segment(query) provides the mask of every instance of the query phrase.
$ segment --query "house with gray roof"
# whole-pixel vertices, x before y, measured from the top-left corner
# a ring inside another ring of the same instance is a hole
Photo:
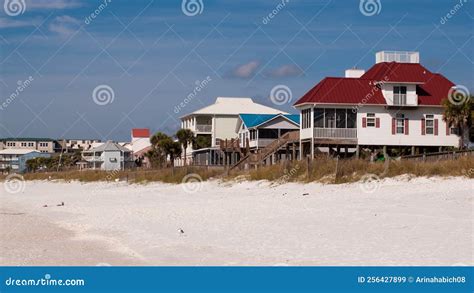
[[[82,156],[83,160],[89,162],[89,168],[96,169],[111,171],[112,170],[123,170],[132,167],[134,164],[133,158],[131,150],[116,143],[112,141],[108,141],[96,147],[82,152]]]

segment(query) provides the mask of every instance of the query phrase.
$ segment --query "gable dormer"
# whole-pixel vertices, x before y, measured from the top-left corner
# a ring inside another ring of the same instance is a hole
[[[400,51],[381,51],[376,53],[376,64],[365,74],[361,77],[373,79],[379,87],[388,106],[405,107],[416,107],[419,103],[417,87],[425,82],[431,74],[431,73],[419,63],[420,60],[418,52]]]
[[[405,107],[414,107],[418,106],[418,102],[417,85],[416,83],[400,83],[385,83],[381,84],[382,93],[385,99],[388,106]]]

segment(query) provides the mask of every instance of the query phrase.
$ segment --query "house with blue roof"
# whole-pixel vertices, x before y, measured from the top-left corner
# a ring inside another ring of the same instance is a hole
[[[259,149],[264,148],[271,143],[285,134],[292,131],[299,131],[300,119],[300,114],[283,114],[240,114],[236,127],[236,131],[239,136],[240,147],[248,149],[252,152],[258,151]]]

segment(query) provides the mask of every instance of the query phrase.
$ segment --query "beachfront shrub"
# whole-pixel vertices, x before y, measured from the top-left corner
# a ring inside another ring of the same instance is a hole
[[[430,161],[426,162],[390,160],[372,163],[366,160],[346,159],[338,159],[322,156],[311,162],[305,160],[299,161],[286,162],[269,166],[262,166],[256,169],[231,171],[228,175],[223,169],[200,167],[180,167],[155,169],[106,171],[96,170],[48,172],[28,173],[23,175],[26,180],[63,180],[67,181],[76,180],[83,182],[102,181],[126,181],[132,183],[160,182],[171,183],[181,183],[187,174],[195,174],[203,180],[218,178],[228,180],[240,179],[255,180],[268,180],[276,183],[293,182],[304,182],[343,183],[359,181],[364,175],[373,174],[381,178],[393,177],[406,174],[413,176],[463,176],[474,179],[474,157],[462,157],[455,160]],[[1,175],[0,179],[5,178],[6,175]]]

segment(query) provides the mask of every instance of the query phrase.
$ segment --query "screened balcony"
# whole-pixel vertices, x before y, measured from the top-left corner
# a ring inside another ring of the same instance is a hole
[[[196,132],[204,132],[208,133],[212,132],[212,117],[208,116],[197,116],[196,119],[196,123],[195,128]]]
[[[357,112],[353,109],[347,109],[315,108],[314,111],[314,128],[313,133],[314,137],[319,138],[339,138],[343,139],[352,138],[357,138]]]

